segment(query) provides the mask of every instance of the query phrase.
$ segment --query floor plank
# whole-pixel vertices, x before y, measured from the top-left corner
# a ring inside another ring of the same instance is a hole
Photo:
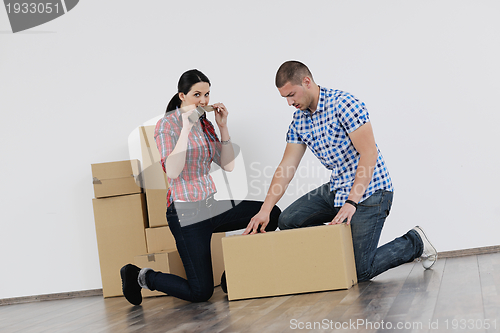
[[[321,299],[325,297],[325,293],[321,292],[311,293],[298,295],[294,295],[262,317],[252,325],[241,331],[242,332],[279,332],[290,325],[290,320],[300,317],[304,313]]]
[[[482,326],[490,326],[486,330],[488,333],[493,332],[500,332],[500,253],[480,255],[479,254],[478,259],[482,294],[485,320]]]
[[[484,321],[484,311],[482,294],[478,263],[478,256],[472,256],[457,258],[447,258],[445,264],[445,268],[440,287],[432,322],[439,330],[445,330],[448,332],[464,332],[464,330],[477,333],[486,332],[482,329],[468,326],[469,324],[478,321]]]
[[[387,324],[385,329],[380,330],[380,332],[394,332],[393,326],[397,328],[398,332],[411,332],[420,333],[429,332],[431,320],[433,316],[444,270],[446,260],[438,260],[431,270],[424,270],[420,263],[416,263],[395,300],[384,319]]]
[[[264,316],[278,307],[289,299],[294,296],[280,296],[278,297],[272,297],[256,299],[245,307],[231,314],[230,318],[228,318],[226,327],[219,331],[224,333],[231,332],[240,332],[247,328],[251,328],[253,324],[259,321]]]
[[[335,309],[327,316],[332,322],[328,329],[318,330],[318,332],[326,332],[331,331],[331,327],[337,325],[343,325],[341,327],[355,328],[356,332],[376,332],[378,326],[385,317],[413,268],[414,263],[408,263],[392,269],[381,274],[373,279],[368,287],[345,309],[340,308],[339,311]]]
[[[325,292],[323,297],[301,314],[289,320],[285,324],[287,325],[280,332],[292,332],[298,329],[302,332],[308,332],[316,326],[317,329],[321,328],[321,321],[330,313],[332,309],[340,303],[348,294],[352,292],[352,289],[350,290],[340,290],[328,292]],[[359,288],[356,284],[353,288]]]
[[[19,310],[16,314],[8,318],[3,318],[0,325],[1,331],[18,332],[28,333],[33,332],[39,332],[62,320],[67,314],[85,309],[90,304],[95,304],[98,300],[88,297],[90,298],[74,299],[70,299],[58,301],[46,301],[20,305],[12,305]],[[30,306],[23,306],[25,305],[32,305]]]

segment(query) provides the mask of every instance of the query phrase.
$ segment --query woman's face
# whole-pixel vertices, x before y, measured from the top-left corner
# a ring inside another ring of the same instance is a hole
[[[179,93],[179,97],[182,102],[181,107],[186,107],[191,105],[198,106],[205,106],[209,104],[210,85],[205,82],[198,82],[192,86],[190,91],[186,94],[182,93],[183,92]]]

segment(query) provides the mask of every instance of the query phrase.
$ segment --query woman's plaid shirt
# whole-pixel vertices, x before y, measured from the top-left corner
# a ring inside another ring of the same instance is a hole
[[[176,179],[168,178],[169,186],[167,194],[167,207],[175,200],[187,201],[190,202],[203,200],[217,191],[213,180],[209,173],[212,161],[220,165],[221,157],[221,143],[217,136],[213,125],[204,115],[192,128],[188,138],[188,144],[184,169]],[[178,109],[168,113],[162,118],[158,122],[155,129],[155,140],[161,156],[161,164],[165,172],[165,161],[174,149],[181,132],[182,126],[182,120],[181,111]]]

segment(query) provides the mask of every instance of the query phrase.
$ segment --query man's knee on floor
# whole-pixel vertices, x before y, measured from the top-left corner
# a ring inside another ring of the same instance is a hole
[[[356,273],[358,282],[362,282],[371,280],[374,276],[373,271],[368,267],[364,267],[358,263],[356,263]]]
[[[357,278],[358,282],[362,282],[369,281],[371,279],[371,275],[367,272],[364,273],[358,274],[357,273]]]

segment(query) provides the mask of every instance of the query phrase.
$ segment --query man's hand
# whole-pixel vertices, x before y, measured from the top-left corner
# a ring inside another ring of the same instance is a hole
[[[349,225],[352,217],[356,211],[356,207],[350,204],[344,204],[334,218],[328,225],[339,224],[340,224],[347,219],[347,224]]]
[[[250,221],[247,227],[243,233],[243,235],[252,234],[254,234],[258,232],[259,227],[260,225],[260,232],[262,233],[266,233],[265,229],[269,222],[269,213],[264,213],[266,212],[259,211]]]

